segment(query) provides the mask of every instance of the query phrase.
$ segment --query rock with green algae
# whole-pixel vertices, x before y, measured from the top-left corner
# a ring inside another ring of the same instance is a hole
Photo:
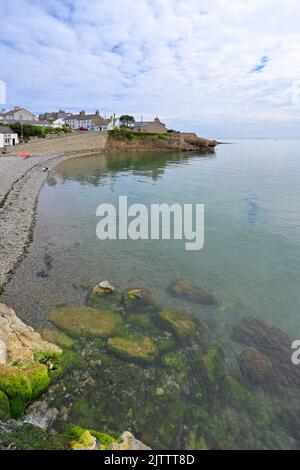
[[[176,297],[180,297],[194,303],[205,305],[218,305],[218,302],[212,293],[208,289],[199,287],[193,285],[189,282],[181,279],[177,279],[171,283],[167,288],[167,292]]]
[[[33,362],[22,366],[0,366],[0,390],[5,393],[9,401],[12,418],[17,418],[21,416],[28,405],[33,400],[46,390],[50,384],[47,367],[41,364]]]
[[[63,332],[53,328],[46,328],[48,329],[43,329],[41,333],[43,339],[45,339],[45,340],[56,344],[63,348],[68,348],[66,349],[72,348],[74,344],[74,340],[68,336]]]
[[[76,337],[84,336],[91,337],[107,337],[116,334],[122,327],[122,321],[121,316],[117,313],[109,310],[99,309],[95,309],[83,306],[84,307],[69,307],[51,310],[47,317],[49,321],[53,323],[57,328],[61,329],[71,336]]]
[[[194,322],[191,317],[191,316],[185,313],[181,312],[171,309],[165,309],[159,312],[159,317],[163,322],[165,324],[170,327],[173,332],[179,337],[186,337],[196,333],[196,332],[201,330],[201,327]]]
[[[73,450],[95,450],[98,448],[97,445],[97,441],[95,437],[91,435],[89,431],[87,430],[86,430],[79,436],[77,440],[74,440],[70,442],[70,449]]]
[[[158,350],[155,344],[152,339],[146,336],[138,335],[128,335],[119,337],[109,338],[107,344],[108,350],[123,358],[138,362],[151,363],[157,358],[158,354]]]
[[[115,442],[117,442],[117,440],[108,434],[99,432],[91,429],[85,429],[77,425],[70,424],[64,426],[63,435],[70,439],[70,448],[73,450],[77,450],[81,448],[88,450],[94,450],[90,448],[94,446],[94,449],[105,450],[109,449],[110,445]]]
[[[0,391],[0,421],[5,421],[11,417],[9,401],[5,393],[1,390]]]

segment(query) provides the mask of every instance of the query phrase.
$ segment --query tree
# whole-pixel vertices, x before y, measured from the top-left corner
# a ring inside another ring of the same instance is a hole
[[[120,118],[120,122],[122,126],[125,126],[131,128],[134,126],[135,120],[133,116],[129,115],[122,115]]]

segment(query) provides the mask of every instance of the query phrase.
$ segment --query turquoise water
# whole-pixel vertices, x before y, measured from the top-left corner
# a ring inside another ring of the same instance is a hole
[[[300,448],[300,439],[292,429],[299,428],[300,416],[297,390],[300,385],[294,377],[295,366],[291,366],[289,345],[292,340],[300,338],[300,301],[299,278],[300,254],[300,141],[251,140],[218,146],[215,154],[145,154],[103,155],[72,159],[58,166],[42,189],[38,203],[35,235],[27,255],[1,299],[13,307],[21,318],[36,328],[48,326],[46,315],[56,301],[63,301],[70,305],[85,305],[87,293],[74,287],[74,283],[87,278],[93,285],[106,278],[121,291],[128,288],[148,288],[156,304],[186,312],[203,323],[206,333],[202,339],[185,344],[180,341],[174,347],[185,366],[166,367],[165,352],[160,352],[160,360],[153,366],[134,365],[107,353],[105,342],[91,341],[83,337],[76,343],[75,350],[83,355],[102,356],[104,366],[100,369],[84,364],[95,384],[86,392],[79,392],[80,368],[62,380],[74,398],[70,412],[70,421],[117,435],[125,429],[131,429],[139,437],[155,448]],[[203,203],[205,207],[205,242],[202,251],[186,251],[182,240],[98,240],[96,236],[96,207],[103,202],[117,205],[119,195],[128,195],[128,203]],[[233,329],[240,319],[249,316],[262,320],[268,325],[278,327],[291,336],[287,340],[276,330],[267,330],[267,347],[255,336],[241,344],[231,337]],[[271,359],[274,375],[261,369],[268,379],[249,384],[244,375],[239,355],[247,346],[263,352],[266,370]],[[218,301],[217,305],[200,305],[180,297],[173,297],[167,287],[176,279],[183,279],[198,287],[208,289]],[[159,344],[159,331],[150,320],[152,326],[133,324],[134,333],[151,335]],[[58,390],[55,404],[67,406],[70,398]],[[242,390],[227,374],[238,378],[251,394]],[[162,386],[166,393],[159,399],[153,390]],[[214,352],[219,346],[223,352],[215,363]],[[123,312],[126,321],[133,322],[131,316]],[[276,372],[284,378],[278,385]],[[283,363],[283,372],[278,371]]]

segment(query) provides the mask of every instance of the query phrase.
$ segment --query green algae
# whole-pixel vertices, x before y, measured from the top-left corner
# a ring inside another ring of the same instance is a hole
[[[108,350],[116,354],[122,358],[133,360],[140,362],[150,363],[154,361],[158,355],[158,351],[156,346],[154,342],[149,337],[138,335],[128,335],[128,336],[109,338],[107,344]]]
[[[94,337],[107,337],[118,332],[122,326],[122,320],[120,315],[112,311],[96,309],[89,307],[65,307],[67,308],[53,309],[48,315],[48,320],[54,324],[57,328],[61,329],[71,336],[76,338],[81,336]]]
[[[85,429],[80,426],[71,424],[64,427],[63,434],[66,438],[71,440],[71,445],[70,447],[74,450],[81,447],[87,447],[93,444],[93,440],[91,440],[91,437],[95,437],[101,446],[101,450],[107,450],[112,443],[117,442],[117,440],[113,437],[108,434],[96,431],[92,429]]]
[[[0,370],[0,390],[2,390],[8,398],[10,403],[11,415],[13,418],[17,418],[21,416],[26,408],[29,404],[31,400],[32,396],[32,388],[29,377],[27,376],[26,372],[16,367],[10,366],[2,366]]]
[[[31,402],[35,399],[40,395],[47,390],[50,384],[50,379],[48,375],[48,370],[46,366],[38,363],[34,363],[29,367],[25,371],[30,383],[32,392],[31,395]]]
[[[9,400],[5,393],[1,390],[0,391],[0,421],[5,421],[11,417]]]

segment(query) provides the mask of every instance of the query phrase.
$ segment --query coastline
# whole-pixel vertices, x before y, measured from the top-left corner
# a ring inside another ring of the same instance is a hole
[[[45,142],[36,142],[17,147],[19,152],[25,148],[33,156],[28,159],[23,160],[15,154],[0,156],[0,178],[1,182],[0,195],[0,231],[1,235],[0,244],[0,296],[2,291],[25,254],[33,234],[37,201],[41,188],[51,171],[60,163],[71,158],[75,158],[102,152],[106,143],[107,135],[101,135],[101,139],[91,141],[84,136],[75,142],[75,147],[71,150],[66,138],[53,139],[47,150]],[[41,144],[45,146],[45,151],[42,156],[40,148]],[[42,171],[44,167],[48,168],[47,172]],[[55,146],[51,145],[55,139]],[[65,147],[65,151],[58,147]]]

